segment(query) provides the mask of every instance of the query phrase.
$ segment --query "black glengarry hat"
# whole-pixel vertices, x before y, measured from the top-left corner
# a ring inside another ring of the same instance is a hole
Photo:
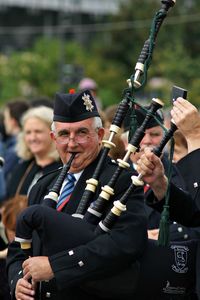
[[[158,124],[157,119],[162,125],[164,122],[164,117],[161,109],[159,109],[155,114],[156,119],[153,117],[150,119],[146,127],[147,129],[150,128],[157,126],[159,126],[159,122]],[[139,126],[141,126],[146,116],[147,112],[148,111],[150,107],[148,106],[144,106],[144,108],[140,107],[136,107],[135,112],[138,125]]]
[[[131,130],[132,118],[135,117],[136,119],[136,127],[140,127],[142,124],[146,116],[148,109],[149,111],[150,106],[146,106],[142,107],[142,106],[135,105],[134,110],[133,112],[133,109],[129,109],[129,110],[125,118],[123,126],[125,131],[129,131]],[[155,114],[156,119],[153,117],[151,118],[146,126],[146,129],[161,125],[157,122],[157,120],[162,124],[164,124],[164,118],[163,113],[161,109],[159,109]],[[137,128],[135,128],[132,133],[134,133],[136,129]]]
[[[69,122],[69,123],[81,121],[89,118],[97,116],[99,117],[99,115],[95,101],[90,91],[89,90],[85,90],[77,93],[71,93],[67,94],[61,93],[56,93],[55,97],[54,108],[54,114],[53,121],[64,122]]]

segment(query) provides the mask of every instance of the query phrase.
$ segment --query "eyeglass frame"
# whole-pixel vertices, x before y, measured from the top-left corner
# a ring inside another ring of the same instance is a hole
[[[71,139],[75,141],[76,143],[81,144],[81,143],[74,140],[74,138],[69,138],[68,142],[66,143],[62,142],[64,143],[58,143],[57,139],[58,137],[56,131],[55,122],[52,122],[51,127],[51,132],[53,133],[54,137],[58,144],[67,145]],[[97,133],[99,129],[103,128],[102,121],[100,117],[94,117],[94,122],[93,127],[94,125],[94,131]],[[92,137],[90,132],[88,132],[87,137],[85,141],[82,143],[86,143],[89,138]],[[82,129],[89,129],[84,127],[83,127]],[[81,129],[80,127],[79,130]],[[90,133],[90,137],[89,135]]]
[[[78,137],[78,135],[78,134],[82,134],[84,133],[79,132],[79,133],[76,133],[74,137],[70,137],[70,132],[69,134],[66,138],[66,135],[65,138],[63,133],[63,135],[57,135],[59,134],[54,131],[56,130],[52,130],[53,133],[55,138],[56,142],[61,145],[65,145],[69,144],[70,140],[72,140],[77,144],[82,144],[87,143],[89,139],[95,136],[95,132],[96,134],[100,128],[101,127],[97,127],[93,130],[96,131],[92,134],[91,132],[85,133],[84,134],[84,136],[80,137],[82,136]],[[61,138],[64,138],[63,142],[62,143]],[[78,129],[81,130],[83,130],[83,128]],[[82,138],[82,142],[81,140]],[[77,139],[78,138],[78,141]]]

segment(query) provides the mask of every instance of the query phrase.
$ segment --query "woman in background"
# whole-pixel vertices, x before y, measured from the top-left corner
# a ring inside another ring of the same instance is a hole
[[[50,137],[51,125],[53,117],[53,111],[51,108],[44,106],[39,106],[34,108],[30,108],[22,117],[22,131],[19,135],[16,146],[18,155],[21,159],[20,161],[13,170],[12,175],[7,185],[8,194],[8,198],[15,196],[16,193],[19,194],[27,195],[34,184],[41,176],[61,166],[61,165],[57,151]]]
[[[21,208],[25,208],[28,193],[32,187],[41,176],[61,166],[58,154],[54,144],[51,139],[50,134],[53,117],[53,109],[45,106],[38,106],[27,110],[22,117],[22,130],[17,139],[17,153],[21,160],[16,165],[7,184],[7,199],[1,208],[2,216],[0,213],[0,219],[2,219],[1,226],[1,235],[0,240],[5,242],[0,249],[0,289],[2,292],[2,296],[0,292],[0,299],[9,300],[9,293],[5,270],[5,262],[7,251],[7,246],[14,235],[15,222],[13,222],[12,213],[16,216],[17,211],[16,206],[21,210]],[[12,228],[9,227],[13,224]]]

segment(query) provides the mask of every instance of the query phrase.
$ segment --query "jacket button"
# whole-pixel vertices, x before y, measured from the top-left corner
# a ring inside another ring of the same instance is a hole
[[[194,188],[197,188],[198,187],[198,183],[196,182],[193,183]]]
[[[51,293],[50,292],[46,292],[46,296],[45,294],[46,298],[50,298],[51,297]]]
[[[80,267],[84,266],[84,265],[83,261],[79,261],[78,264]]]

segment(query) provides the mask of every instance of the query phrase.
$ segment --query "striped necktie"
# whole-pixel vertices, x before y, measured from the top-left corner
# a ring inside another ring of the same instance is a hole
[[[151,187],[147,184],[145,184],[144,187],[144,193],[146,193],[150,188]]]
[[[58,201],[56,209],[58,210],[56,211],[61,211],[66,204],[69,200],[72,192],[73,191],[76,179],[74,175],[70,173],[68,173],[67,176],[67,182],[64,187]]]

